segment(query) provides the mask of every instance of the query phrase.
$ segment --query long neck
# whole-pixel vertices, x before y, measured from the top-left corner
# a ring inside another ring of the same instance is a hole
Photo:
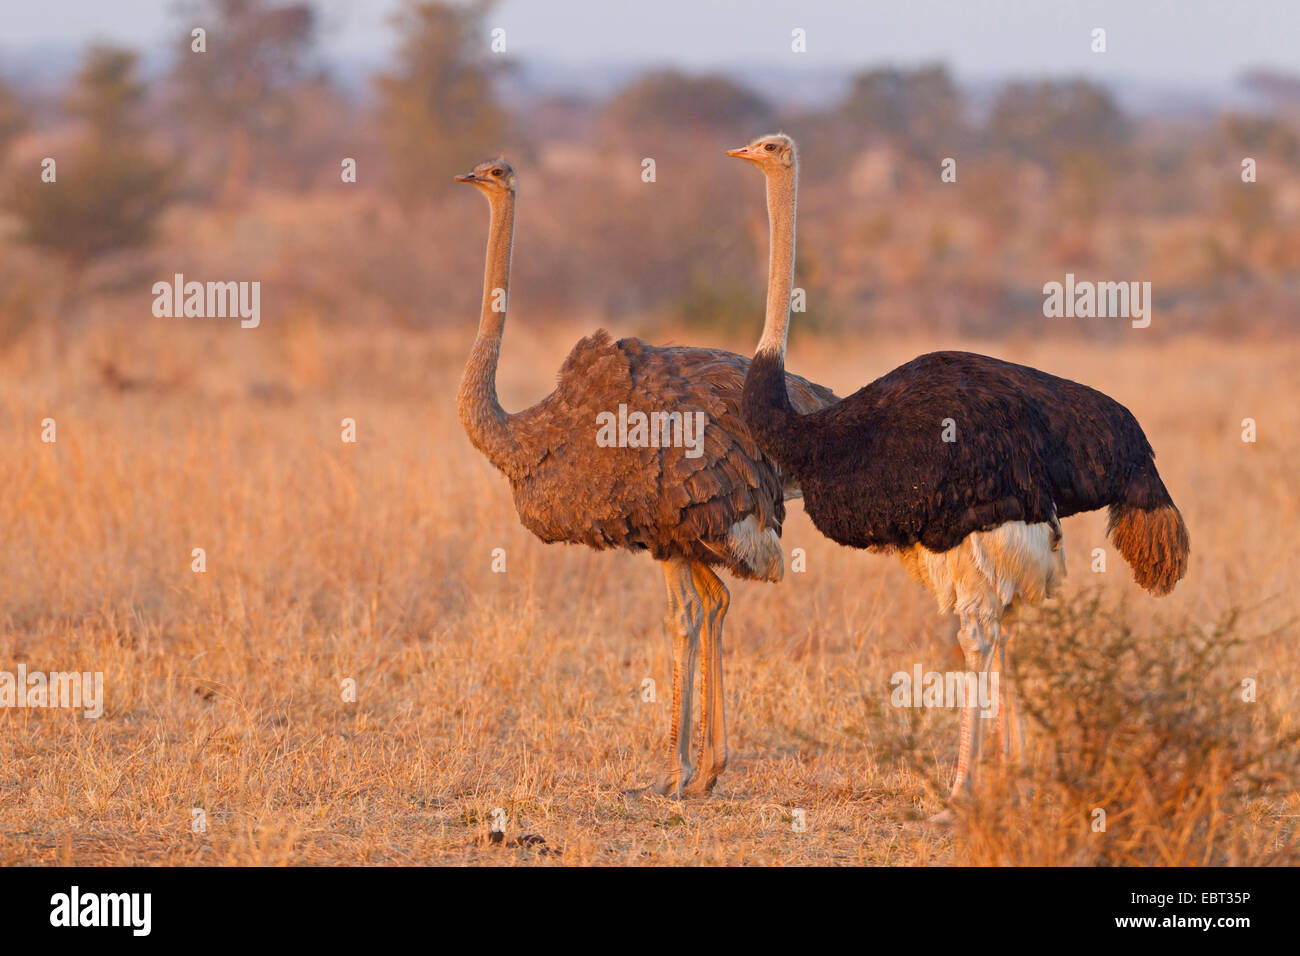
[[[803,457],[800,448],[802,433],[787,391],[784,365],[794,264],[796,203],[796,168],[792,165],[767,176],[767,199],[770,229],[770,250],[766,312],[763,334],[745,380],[742,401],[743,416],[760,448],[779,462],[792,466]]]
[[[508,417],[498,400],[495,382],[505,322],[515,215],[513,193],[501,193],[490,198],[491,214],[484,280],[484,290],[478,332],[460,384],[458,399],[458,410],[462,424],[475,447],[500,470],[511,473],[519,451],[508,425]]]
[[[783,367],[787,344],[794,263],[797,196],[797,182],[796,167],[792,165],[774,172],[766,178],[770,241],[767,297],[764,329],[757,351],[777,354]]]

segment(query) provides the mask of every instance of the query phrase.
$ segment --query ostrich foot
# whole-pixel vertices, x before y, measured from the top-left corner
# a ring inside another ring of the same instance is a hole
[[[624,797],[629,801],[635,801],[648,795],[660,796],[673,800],[681,800],[681,794],[677,792],[672,792],[655,784],[644,787],[626,789],[622,791]]]
[[[682,789],[682,797],[706,797],[710,795],[716,783],[717,774],[695,774]]]
[[[675,800],[679,800],[685,795],[687,786],[694,777],[688,767],[684,773],[667,772],[659,776],[655,782],[645,787],[623,790],[624,796],[630,800],[634,800],[646,795],[653,795],[665,797]]]

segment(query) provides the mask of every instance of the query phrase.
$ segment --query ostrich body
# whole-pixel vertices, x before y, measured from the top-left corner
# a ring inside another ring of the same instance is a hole
[[[797,198],[797,151],[792,139],[778,133],[728,153],[758,165],[766,177],[771,243],[765,329],[744,384],[742,414],[761,450],[794,476],[802,489],[807,513],[822,533],[847,546],[898,552],[909,573],[933,593],[941,611],[959,616],[958,639],[970,671],[999,673],[998,733],[1003,754],[1019,758],[1023,739],[1013,688],[1005,680],[1010,614],[1016,606],[1045,599],[1065,574],[1060,518],[1108,506],[1111,539],[1132,568],[1138,583],[1155,594],[1167,594],[1186,571],[1189,549],[1187,530],[1154,465],[1152,448],[1132,413],[1098,390],[1027,367],[966,352],[934,352],[906,363],[831,406],[805,413],[791,402],[783,383],[794,253]],[[977,703],[967,699],[952,797],[971,787],[981,754],[982,732]]]
[[[543,541],[647,551],[664,567],[674,651],[673,708],[667,764],[649,790],[673,796],[707,794],[727,762],[720,637],[730,595],[714,569],[722,566],[739,578],[778,581],[784,573],[784,560],[779,537],[785,514],[784,500],[799,493],[787,475],[758,450],[740,415],[740,401],[749,359],[723,350],[651,346],[635,338],[612,341],[603,329],[578,342],[561,367],[555,391],[529,409],[508,415],[497,401],[495,379],[505,319],[516,200],[516,174],[507,162],[496,159],[457,179],[475,186],[487,197],[491,215],[480,326],[459,390],[458,413],[472,444],[509,478],[520,522]],[[634,412],[679,414],[677,436],[685,416],[703,412],[702,444],[691,448],[661,440],[658,447],[601,447],[597,442],[599,418],[622,407]],[[809,412],[836,400],[830,391],[796,376],[786,376],[790,401]],[[702,650],[699,766],[691,767],[691,736],[694,681]]]

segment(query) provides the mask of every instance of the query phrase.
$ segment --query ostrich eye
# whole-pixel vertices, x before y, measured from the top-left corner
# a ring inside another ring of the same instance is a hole
[[[771,152],[776,150],[775,144],[769,143],[764,146],[765,150]]]
[[[503,170],[499,168],[492,169],[492,176],[499,177],[503,175]]]

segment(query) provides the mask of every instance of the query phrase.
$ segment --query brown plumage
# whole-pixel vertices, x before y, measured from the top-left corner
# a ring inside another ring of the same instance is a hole
[[[602,330],[578,342],[563,364],[555,391],[532,407],[507,418],[519,450],[519,463],[510,479],[520,521],[543,541],[579,543],[598,549],[618,547],[647,551],[661,562],[675,556],[712,565],[722,564],[737,577],[779,580],[783,566],[765,567],[729,545],[729,531],[752,514],[761,530],[781,534],[787,477],[758,450],[740,415],[740,401],[749,359],[717,348],[654,347],[632,337],[615,342]],[[704,411],[703,454],[689,458],[685,447],[601,448],[595,444],[597,415],[616,410],[622,404],[630,411]],[[795,376],[787,376],[791,399],[811,411],[834,399],[829,391]]]
[[[543,541],[646,551],[663,564],[671,609],[669,624],[674,633],[674,711],[668,764],[652,789],[671,795],[708,793],[726,762],[721,673],[721,628],[730,598],[712,568],[723,565],[737,577],[779,581],[784,565],[779,541],[786,498],[800,494],[789,477],[759,450],[740,416],[740,401],[750,359],[718,349],[652,346],[632,337],[614,342],[603,329],[578,342],[560,369],[555,390],[531,408],[508,415],[496,399],[495,376],[504,325],[513,231],[516,175],[503,159],[483,163],[458,180],[477,186],[489,200],[491,219],[480,328],[460,388],[457,408],[471,442],[509,478],[520,522]],[[603,446],[597,439],[602,418],[620,414],[704,415],[698,445],[676,428],[667,447]],[[703,641],[700,769],[693,777],[689,743],[694,675]],[[792,375],[786,377],[791,402],[806,413],[836,401],[829,390]]]

